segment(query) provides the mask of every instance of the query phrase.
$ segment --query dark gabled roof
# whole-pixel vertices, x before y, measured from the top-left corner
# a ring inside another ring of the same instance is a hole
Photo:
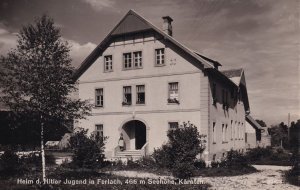
[[[259,130],[264,130],[260,124],[253,119],[250,115],[246,115],[246,119],[245,117],[246,120],[254,129]]]
[[[202,58],[211,63],[215,66],[213,67],[222,66],[218,61],[216,61],[204,56],[197,52],[193,52],[195,53]]]
[[[221,71],[223,74],[229,78],[236,77],[241,77],[242,73],[243,73],[243,69],[241,68],[239,69],[234,69]]]
[[[244,71],[241,67],[240,69],[234,69],[221,71],[221,73],[231,80],[234,83],[238,86],[240,86],[240,84],[243,84],[246,88],[246,84],[244,75]]]
[[[214,68],[214,66],[206,59],[198,55],[188,48],[176,40],[171,36],[167,34],[160,29],[155,26],[131,9],[123,18],[113,29],[104,39],[81,64],[74,74],[74,80],[77,80],[94,62],[101,54],[106,48],[111,39],[116,36],[120,35],[133,33],[150,30],[153,30],[163,36],[163,38],[169,41],[194,58],[201,64],[203,65],[203,68]]]

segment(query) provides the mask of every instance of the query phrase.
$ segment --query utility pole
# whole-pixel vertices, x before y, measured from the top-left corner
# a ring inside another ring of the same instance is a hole
[[[288,145],[290,141],[290,113],[288,113],[288,123],[287,127],[288,131]]]

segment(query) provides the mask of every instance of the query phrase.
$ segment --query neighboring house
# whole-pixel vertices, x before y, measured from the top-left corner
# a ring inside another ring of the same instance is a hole
[[[260,147],[264,147],[271,146],[271,137],[268,133],[267,127],[264,128],[249,115],[247,115],[246,118],[246,148],[254,148],[259,146]]]
[[[72,133],[65,133],[61,140],[60,139],[58,146],[60,150],[65,149],[70,147],[70,139],[72,135]]]
[[[77,127],[89,129],[89,133],[95,132],[102,136],[108,136],[105,152],[107,158],[137,157],[152,153],[154,149],[167,142],[167,132],[188,121],[196,125],[200,133],[207,135],[206,149],[201,156],[207,161],[223,158],[231,148],[241,152],[245,151],[245,117],[250,111],[244,73],[242,69],[219,72],[218,68],[221,64],[198,53],[186,47],[172,37],[172,18],[163,16],[163,30],[158,28],[132,10],[131,9],[84,61],[75,73],[75,79],[78,80],[79,98],[91,101],[94,105],[91,116],[79,121]],[[125,149],[122,153],[118,148],[118,141],[122,133],[125,143]]]

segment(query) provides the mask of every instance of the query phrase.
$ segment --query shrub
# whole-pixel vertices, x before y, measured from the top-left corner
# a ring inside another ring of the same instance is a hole
[[[240,153],[239,152],[234,150],[230,150],[227,154],[226,159],[222,161],[223,163],[219,165],[222,165],[224,163],[224,166],[230,168],[239,168],[246,167],[250,166],[245,156]]]
[[[151,156],[145,156],[143,157],[139,160],[137,161],[140,167],[143,168],[155,168],[157,166],[153,157]]]
[[[174,167],[170,170],[172,171],[172,175],[176,177],[181,179],[185,179],[189,178],[193,176],[193,172],[195,169],[194,165],[191,163],[179,162],[175,162]]]
[[[182,126],[174,130],[170,130],[167,135],[169,140],[167,144],[162,146],[161,148],[154,151],[153,157],[158,166],[170,169],[175,177],[182,178],[187,178],[191,177],[192,172],[195,168],[194,163],[198,154],[202,153],[205,148],[205,144],[204,135],[200,135],[197,129],[197,127],[189,122],[188,123],[184,122]]]
[[[250,162],[251,161],[260,160],[270,156],[271,154],[272,156],[272,149],[269,147],[265,148],[257,147],[258,148],[249,149],[246,154],[246,155]]]
[[[252,149],[251,150],[250,148],[246,154],[247,159],[253,164],[257,164],[276,165],[292,165],[290,161],[291,157],[290,153],[281,148],[276,149],[272,149],[271,147],[264,148],[259,147]]]
[[[87,137],[87,130],[81,130],[77,132],[70,139],[70,144],[73,149],[73,152],[72,165],[76,167],[83,168],[90,168],[88,169],[103,167],[104,165],[104,148],[107,137],[101,138],[100,137],[96,135],[92,135],[89,137]]]
[[[1,173],[5,175],[8,174],[8,175],[16,173],[20,168],[19,162],[19,158],[16,154],[12,149],[8,148],[8,149],[4,151],[0,158],[0,164],[2,169]]]
[[[165,168],[172,168],[172,167],[174,163],[174,155],[172,151],[172,149],[169,144],[165,145],[162,145],[162,147],[158,149],[154,149],[154,151],[152,155],[154,159],[156,164],[160,167]]]
[[[220,163],[221,162],[216,161],[212,161],[211,163],[211,167],[214,168],[218,168]]]
[[[31,153],[25,156],[22,156],[20,159],[20,163],[24,166],[30,168],[31,166],[35,166],[40,167],[42,166],[41,155],[40,153]],[[55,163],[55,157],[52,155],[45,154],[45,161],[47,165],[54,165]]]
[[[198,159],[200,160],[196,160],[194,163],[195,168],[200,169],[206,168],[206,164],[204,160]]]
[[[300,156],[298,150],[294,150],[291,161],[292,161],[293,165],[291,169],[290,170],[286,172],[285,177],[288,182],[294,185],[299,186],[300,186],[300,182],[299,178],[300,174],[300,162],[299,160]]]

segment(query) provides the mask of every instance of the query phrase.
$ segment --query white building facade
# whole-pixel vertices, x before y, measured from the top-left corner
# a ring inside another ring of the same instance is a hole
[[[79,99],[88,100],[94,105],[91,116],[84,120],[79,121],[78,126],[87,129],[89,133],[96,132],[102,136],[107,136],[106,153],[106,158],[138,157],[152,153],[154,149],[167,142],[167,131],[189,121],[195,125],[200,133],[207,135],[207,142],[206,149],[202,157],[207,161],[221,158],[232,148],[242,151],[245,149],[245,115],[250,112],[244,74],[243,70],[235,70],[234,75],[228,76],[233,72],[219,72],[220,63],[205,57],[187,48],[175,40],[172,36],[172,18],[163,16],[163,31],[156,27],[131,9],[108,35],[86,59],[76,72],[75,76],[79,84]],[[121,152],[117,143],[122,133],[125,144],[125,150]]]

